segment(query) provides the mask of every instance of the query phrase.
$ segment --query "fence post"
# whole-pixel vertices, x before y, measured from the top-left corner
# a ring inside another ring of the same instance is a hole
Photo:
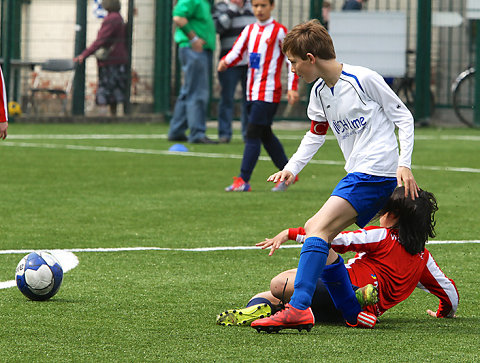
[[[5,85],[6,92],[8,99],[11,99],[10,90],[11,92],[11,69],[12,47],[13,20],[14,8],[14,0],[8,0],[6,6],[6,15],[4,18],[4,31],[2,32],[3,70]]]
[[[313,19],[318,19],[323,25],[323,16],[322,12],[323,4],[323,0],[310,0],[310,18]]]
[[[131,104],[130,100],[131,92],[132,68],[132,50],[133,28],[133,23],[135,7],[134,0],[128,0],[128,11],[127,18],[128,16],[127,25],[127,52],[128,56],[127,69],[127,75],[125,95],[124,108],[124,114],[127,115],[131,114]]]
[[[475,27],[476,31],[475,35],[476,39],[476,45],[475,43],[476,48],[475,73],[475,91],[474,96],[475,94],[474,105],[474,124],[480,127],[480,21],[478,18],[475,22]]]
[[[155,42],[154,69],[154,82],[153,86],[154,92],[154,113],[168,113],[170,109],[172,64],[172,0],[156,0]]]
[[[85,61],[81,64],[78,64],[76,70],[73,85],[72,110],[72,115],[84,115],[85,93]],[[75,47],[75,56],[79,55],[86,47],[86,38],[87,16],[87,1],[83,0],[77,0],[76,4],[76,24]]]
[[[415,117],[418,122],[423,123],[427,123],[431,115],[430,95],[431,57],[431,0],[418,0],[417,5],[417,47],[416,52],[417,56],[416,63],[416,69],[415,82],[416,86],[415,105]]]

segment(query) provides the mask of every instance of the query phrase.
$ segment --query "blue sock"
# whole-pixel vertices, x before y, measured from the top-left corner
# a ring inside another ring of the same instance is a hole
[[[241,165],[241,169],[240,176],[245,182],[249,181],[259,157],[261,150],[261,142],[260,138],[246,138],[246,141]]]
[[[328,243],[324,240],[318,237],[308,237],[305,241],[302,247],[299,263],[294,285],[294,292],[290,301],[290,305],[297,309],[304,310],[310,307],[313,295],[317,284],[317,280],[320,276],[324,268],[329,251]]]
[[[338,263],[326,266],[323,271],[321,277],[328,290],[337,309],[340,310],[345,320],[354,326],[357,322],[357,316],[361,311],[361,307],[357,300],[346,268],[344,264],[344,260],[339,256]]]
[[[268,304],[271,308],[273,311],[273,307],[271,302],[267,298],[257,297],[256,298],[252,298],[247,304],[246,307],[248,307],[259,304],[264,304],[264,303]]]

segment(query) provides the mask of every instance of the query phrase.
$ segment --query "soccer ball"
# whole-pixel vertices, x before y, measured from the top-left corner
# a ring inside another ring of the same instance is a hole
[[[8,112],[10,116],[16,116],[16,115],[20,116],[22,115],[22,111],[21,107],[19,103],[15,101],[10,101],[8,104]]]
[[[16,270],[16,284],[20,291],[27,297],[32,300],[41,301],[49,299],[57,293],[63,280],[63,269],[57,260],[49,253],[43,251],[39,252],[33,252],[25,256],[18,264]]]

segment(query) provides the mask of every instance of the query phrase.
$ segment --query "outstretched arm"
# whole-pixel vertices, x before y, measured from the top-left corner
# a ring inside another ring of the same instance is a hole
[[[417,287],[431,293],[439,298],[439,305],[437,311],[435,312],[429,309],[427,311],[428,315],[439,318],[454,318],[458,305],[459,299],[459,295],[455,285],[454,281],[448,278],[439,267],[431,254],[426,250],[425,250],[428,254],[428,260]]]
[[[303,227],[294,228],[286,229],[281,232],[274,237],[270,239],[271,238],[265,238],[265,241],[260,242],[255,245],[264,249],[271,247],[269,255],[270,257],[278,249],[279,249],[282,244],[289,240],[294,240],[300,243],[303,243],[305,238],[305,231]]]

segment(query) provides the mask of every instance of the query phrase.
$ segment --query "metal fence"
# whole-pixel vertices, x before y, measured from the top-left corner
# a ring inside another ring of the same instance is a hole
[[[167,113],[172,109],[180,82],[181,75],[176,57],[176,49],[172,35],[171,10],[176,0],[122,0],[122,14],[126,20],[128,5],[134,3],[132,58],[132,74],[131,97],[132,113]],[[14,40],[9,45],[5,43],[6,0],[1,0],[2,30],[2,57],[10,50],[12,59],[24,61],[12,66],[12,85],[9,99],[19,101],[28,114],[28,99],[32,81],[38,71],[38,64],[50,58],[74,58],[76,0],[15,0],[19,23],[14,25]],[[451,107],[452,99],[450,85],[457,75],[474,62],[474,43],[475,30],[472,22],[465,19],[466,5],[467,0],[437,0],[432,3],[431,86],[435,99],[436,109]],[[405,55],[407,64],[407,76],[414,76],[416,60],[417,28],[417,2],[422,0],[370,0],[364,3],[363,11],[403,11],[407,16],[407,48],[415,51],[409,56]],[[275,18],[289,28],[318,14],[318,0],[276,0]],[[94,101],[97,79],[96,60],[88,58],[86,65],[85,111],[87,115],[94,115],[100,112]],[[285,102],[277,115],[282,118],[305,120],[305,104],[307,100],[307,86],[302,84],[301,93],[303,103],[292,108],[286,107]],[[94,0],[88,0],[87,45],[94,41],[101,22],[93,13]],[[56,115],[60,109],[52,95],[42,102],[44,107],[37,112]],[[216,101],[220,93],[215,70],[212,81],[212,106],[209,113],[212,118],[216,118]],[[340,11],[344,0],[331,0],[331,10]]]

